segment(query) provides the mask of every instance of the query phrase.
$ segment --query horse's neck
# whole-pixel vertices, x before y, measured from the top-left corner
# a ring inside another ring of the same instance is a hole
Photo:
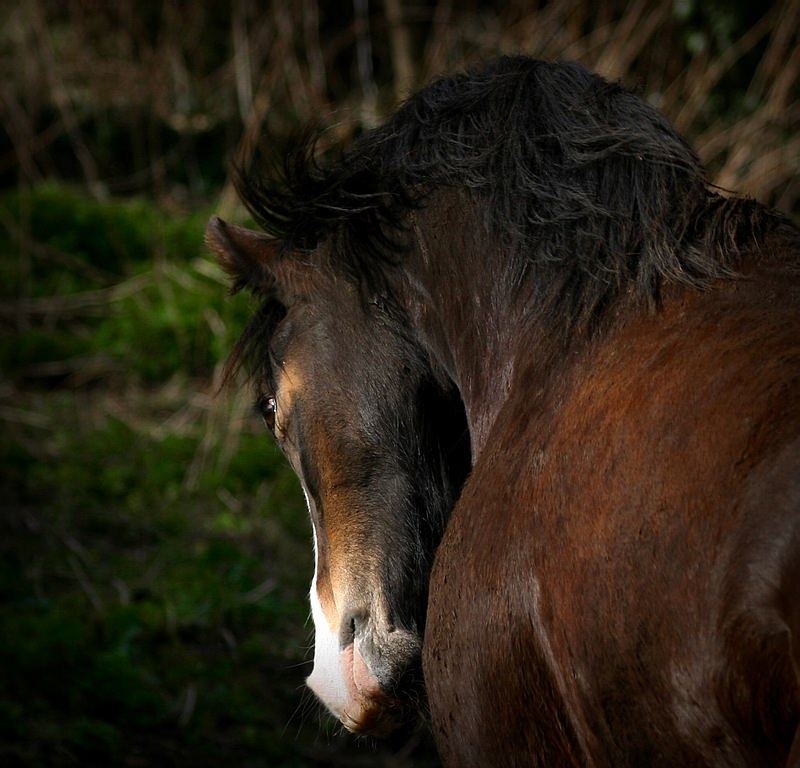
[[[526,295],[512,287],[513,281],[506,276],[483,247],[476,246],[475,221],[465,221],[458,204],[436,210],[429,209],[415,214],[413,225],[414,247],[406,264],[411,278],[410,301],[413,323],[430,356],[443,367],[458,388],[464,403],[469,427],[474,461],[482,450],[496,417],[508,396],[514,371],[521,356],[527,356],[522,348],[530,336],[524,312]]]

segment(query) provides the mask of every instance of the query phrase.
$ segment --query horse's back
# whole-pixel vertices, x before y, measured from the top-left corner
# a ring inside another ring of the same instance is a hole
[[[757,267],[748,275],[705,292],[686,291],[667,297],[660,312],[637,312],[621,319],[600,343],[588,345],[543,386],[534,371],[521,371],[451,518],[432,577],[425,666],[435,723],[447,722],[457,741],[440,734],[448,760],[460,765],[774,765],[786,760],[800,720],[800,285],[798,268],[787,261]]]

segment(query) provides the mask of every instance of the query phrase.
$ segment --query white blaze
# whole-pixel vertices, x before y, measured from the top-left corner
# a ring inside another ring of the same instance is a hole
[[[307,678],[306,683],[336,716],[340,716],[348,701],[349,697],[340,659],[341,648],[337,635],[332,629],[320,603],[317,587],[319,561],[317,537],[313,515],[311,515],[315,563],[310,593],[311,612],[315,630],[314,651],[314,663],[311,675]],[[311,507],[308,495],[303,487],[310,513]]]

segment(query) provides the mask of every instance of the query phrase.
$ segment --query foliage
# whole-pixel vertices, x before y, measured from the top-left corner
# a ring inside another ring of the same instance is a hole
[[[0,196],[0,220],[22,222],[28,231],[37,234],[34,242],[15,226],[0,245],[4,248],[2,296],[15,309],[17,332],[0,353],[0,363],[6,371],[18,377],[30,372],[51,372],[54,378],[74,371],[68,360],[95,361],[94,376],[125,370],[143,382],[156,383],[179,371],[191,377],[209,377],[231,346],[237,329],[242,327],[249,311],[246,299],[225,301],[225,280],[203,251],[202,235],[208,212],[167,218],[142,201],[99,203],[64,187],[49,184],[33,189],[24,189]]]
[[[193,763],[212,765],[227,749],[246,750],[254,764],[270,765],[281,752],[281,736],[295,703],[292,667],[303,662],[303,642],[292,642],[301,631],[306,608],[303,592],[309,566],[305,526],[285,524],[286,517],[304,520],[295,489],[286,483],[285,468],[260,435],[247,434],[225,473],[209,472],[190,490],[184,481],[197,447],[197,436],[139,431],[110,413],[94,414],[89,425],[83,416],[95,406],[86,395],[64,394],[35,402],[46,447],[13,427],[0,458],[13,469],[4,491],[12,501],[4,524],[2,570],[0,574],[0,664],[5,674],[0,727],[4,765],[116,764],[133,751],[149,764],[180,764],[180,755],[196,740],[203,746]],[[156,761],[157,751],[164,746],[173,751]],[[275,503],[282,507],[279,515],[265,515]],[[238,504],[228,489],[242,493]]]

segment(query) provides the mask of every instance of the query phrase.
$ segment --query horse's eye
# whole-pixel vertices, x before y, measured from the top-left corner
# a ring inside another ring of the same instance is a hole
[[[258,405],[258,409],[266,426],[272,431],[274,431],[277,408],[276,401],[273,395],[264,395],[259,398]]]

